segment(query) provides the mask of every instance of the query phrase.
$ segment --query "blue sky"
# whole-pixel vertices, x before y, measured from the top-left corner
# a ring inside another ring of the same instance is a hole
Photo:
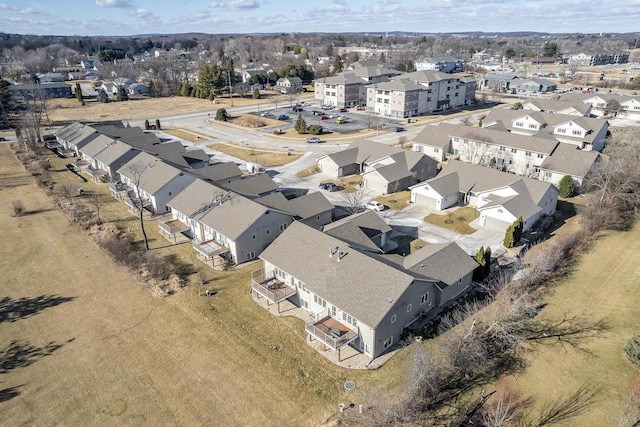
[[[85,35],[130,35],[150,33],[175,33],[196,32],[219,33],[286,32],[375,32],[386,31],[441,32],[480,31],[493,32],[511,31],[580,32],[591,33],[640,31],[640,0],[536,0],[530,1],[510,0],[232,0],[30,0],[0,1],[0,31],[28,34]]]

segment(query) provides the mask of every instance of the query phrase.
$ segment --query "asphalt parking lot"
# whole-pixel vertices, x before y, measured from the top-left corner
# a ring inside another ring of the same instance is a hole
[[[345,112],[339,112],[337,108],[326,110],[321,109],[317,104],[307,105],[302,106],[303,110],[299,112],[294,112],[292,107],[281,107],[268,110],[269,118],[276,119],[280,115],[286,115],[290,119],[282,121],[282,129],[294,128],[298,115],[302,115],[307,125],[318,125],[322,126],[325,133],[329,132],[343,134],[355,133],[368,128],[375,129],[377,125],[381,130],[398,125],[398,121],[393,119],[376,116],[371,117],[364,111],[358,111],[355,109],[349,109]],[[337,117],[344,117],[348,121],[345,123],[337,123]],[[319,118],[323,115],[328,116],[335,115],[335,118],[330,118],[323,120]],[[322,114],[314,116],[313,111],[321,112]],[[265,113],[252,113],[258,116]]]

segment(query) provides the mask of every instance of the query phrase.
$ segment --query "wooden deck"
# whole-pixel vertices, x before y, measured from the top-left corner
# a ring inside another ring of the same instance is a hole
[[[297,293],[297,289],[288,285],[279,279],[270,274],[265,277],[262,269],[252,272],[252,290],[264,297],[272,303],[277,303],[284,300]]]

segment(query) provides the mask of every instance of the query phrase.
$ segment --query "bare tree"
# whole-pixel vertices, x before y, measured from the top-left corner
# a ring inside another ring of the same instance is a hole
[[[78,185],[72,182],[67,181],[62,183],[57,187],[56,191],[59,196],[65,198],[63,199],[72,200],[75,195],[77,194],[78,190]]]
[[[463,148],[461,156],[463,160],[473,164],[482,165],[486,165],[486,155],[488,151],[489,144],[493,143],[492,139],[477,132],[471,132],[466,134],[463,140]]]
[[[281,93],[277,92],[275,92],[269,97],[270,102],[274,104],[275,108],[278,108],[278,103],[281,102],[282,98],[283,95]]]
[[[146,249],[149,250],[148,238],[145,230],[145,226],[143,218],[144,212],[144,206],[143,193],[141,186],[142,178],[147,170],[148,166],[140,163],[136,163],[131,165],[127,168],[130,174],[131,174],[130,181],[133,186],[133,192],[128,192],[129,199],[137,212],[145,246]]]
[[[612,414],[611,425],[618,427],[636,427],[640,425],[640,379],[636,379],[617,401],[614,410]]]
[[[340,197],[343,203],[346,210],[352,214],[362,211],[364,203],[364,189],[359,189],[352,192],[348,192],[343,189],[340,193]]]
[[[529,403],[524,399],[515,391],[501,384],[500,389],[487,401],[481,410],[481,416],[484,427],[506,427],[515,424],[521,416],[523,408]]]
[[[102,222],[101,218],[100,213],[101,210],[104,205],[104,201],[100,194],[101,193],[96,193],[91,196],[89,200],[94,209],[97,218],[98,224],[101,224]]]
[[[15,200],[11,202],[12,210],[12,216],[19,217],[23,215],[25,211],[23,202],[19,200]]]

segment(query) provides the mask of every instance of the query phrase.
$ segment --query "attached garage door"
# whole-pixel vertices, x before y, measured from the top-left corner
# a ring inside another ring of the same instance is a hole
[[[416,198],[415,200],[416,204],[418,204],[426,207],[432,210],[436,210],[438,209],[437,204],[437,200],[434,198],[421,194],[416,194]]]
[[[504,231],[512,224],[509,222],[500,220],[493,217],[487,216],[485,220],[484,226],[488,228],[494,229],[495,230]]]

